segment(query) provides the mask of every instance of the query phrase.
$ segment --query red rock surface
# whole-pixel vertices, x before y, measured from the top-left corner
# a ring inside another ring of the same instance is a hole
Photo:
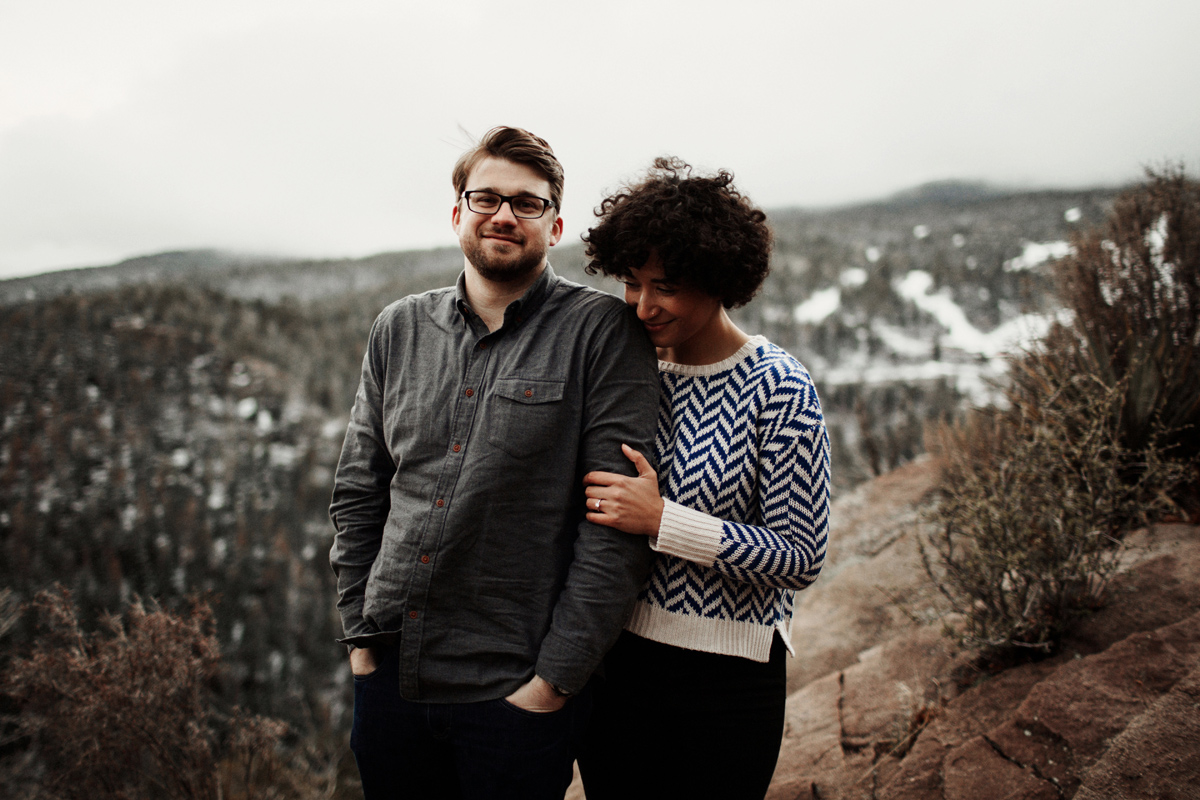
[[[1100,760],[1089,770],[1074,800],[1134,800],[1142,798],[1169,798],[1173,800],[1189,800],[1200,797],[1200,669],[1194,669],[1116,737]]]
[[[800,600],[793,634],[836,621],[841,631],[809,635],[801,656],[821,665],[836,664],[835,671],[799,688],[789,697],[787,729],[769,799],[986,800],[1006,798],[1200,797],[1200,704],[1196,704],[1200,615],[1200,528],[1167,524],[1131,534],[1109,606],[1087,619],[1054,656],[987,675],[971,669],[971,653],[956,653],[937,625],[919,624],[945,611],[920,565],[916,540],[918,510],[937,474],[934,465],[925,461],[859,490],[849,513],[834,511],[834,546],[843,539],[847,547],[830,572]],[[853,661],[844,660],[851,645],[861,648]],[[790,674],[806,676],[805,668],[793,663]]]

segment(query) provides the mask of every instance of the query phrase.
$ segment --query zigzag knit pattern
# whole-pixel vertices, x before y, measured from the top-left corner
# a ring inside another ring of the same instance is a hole
[[[829,445],[817,394],[806,369],[787,352],[757,336],[729,359],[715,365],[692,367],[660,362],[661,399],[656,439],[660,490],[667,504],[658,537],[651,545],[660,552],[628,628],[641,636],[689,648],[766,660],[773,631],[779,630],[787,641],[795,591],[813,583],[824,561],[829,529]]]

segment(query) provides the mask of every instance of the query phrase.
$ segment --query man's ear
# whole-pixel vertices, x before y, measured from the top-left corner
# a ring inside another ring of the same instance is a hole
[[[561,240],[563,229],[563,222],[561,216],[557,216],[554,221],[551,231],[549,244],[552,246],[556,245]]]
[[[461,217],[459,205],[457,202],[452,209],[452,228],[457,235]]]

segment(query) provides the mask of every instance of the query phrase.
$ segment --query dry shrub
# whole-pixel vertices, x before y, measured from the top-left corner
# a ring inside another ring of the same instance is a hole
[[[1087,374],[1060,371],[1063,365],[1043,351],[1014,364],[1028,382],[1044,382],[1046,395],[1010,391],[1010,408],[977,410],[961,425],[941,427],[929,445],[944,461],[941,501],[928,515],[938,532],[921,545],[926,570],[966,623],[963,638],[969,645],[997,649],[1024,647],[1047,651],[1083,615],[1102,604],[1108,582],[1117,568],[1121,533],[1172,506],[1168,493],[1184,474],[1179,464],[1165,460],[1155,442],[1139,452],[1123,447],[1119,433],[1125,393]]]
[[[973,645],[997,649],[1024,647],[1047,651],[1082,615],[1099,606],[1118,563],[1120,537],[1125,530],[1179,509],[1178,499],[1195,503],[1200,412],[1200,188],[1179,167],[1150,173],[1147,184],[1120,195],[1104,228],[1076,237],[1073,254],[1056,265],[1061,299],[1074,314],[1071,326],[1056,325],[1038,348],[1012,359],[1006,408],[977,410],[964,424],[939,428],[929,446],[945,460],[940,504],[928,514],[938,533],[921,546],[926,570],[967,623],[964,638]]]
[[[57,591],[40,593],[31,605],[40,618],[40,638],[29,657],[15,659],[3,681],[3,692],[16,713],[11,720],[16,741],[25,743],[14,773],[5,779],[25,797],[90,800],[99,797],[139,800],[143,798],[295,798],[320,796],[323,781],[283,753],[280,743],[287,726],[279,721],[246,715],[237,709],[223,714],[214,703],[220,657],[209,608],[198,602],[185,617],[133,602],[122,619],[109,614],[96,634],[83,633],[68,591],[58,586]]]

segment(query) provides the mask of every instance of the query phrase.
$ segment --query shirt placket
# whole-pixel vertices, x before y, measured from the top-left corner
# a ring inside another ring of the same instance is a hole
[[[479,404],[483,399],[481,390],[491,359],[496,334],[490,334],[478,319],[467,312],[464,316],[465,337],[473,342],[465,354],[461,380],[456,392],[456,401],[443,463],[432,494],[429,518],[417,550],[414,574],[405,610],[404,629],[400,638],[401,664],[409,667],[400,669],[400,687],[402,696],[414,700],[420,700],[421,651],[424,641],[423,632],[428,621],[425,614],[426,599],[438,565],[437,555],[448,529],[447,522],[453,510],[455,490],[471,449],[470,433]]]

